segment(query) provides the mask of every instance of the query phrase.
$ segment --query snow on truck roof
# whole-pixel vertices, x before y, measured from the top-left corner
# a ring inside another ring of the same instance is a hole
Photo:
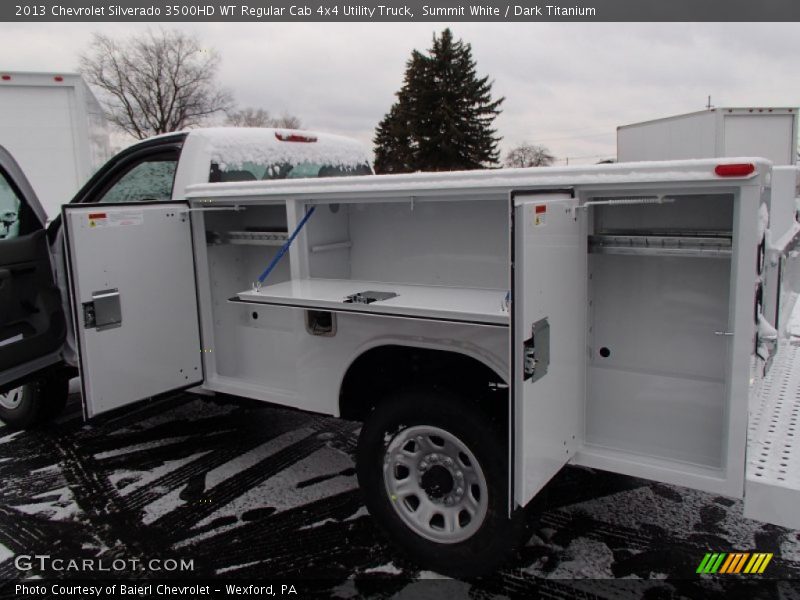
[[[217,163],[223,168],[237,168],[246,163],[268,164],[285,163],[296,165],[304,162],[346,167],[358,166],[371,162],[368,150],[358,141],[342,136],[311,131],[273,128],[223,127],[187,130],[187,135],[196,138],[201,138],[209,145],[211,160]]]
[[[361,194],[381,196],[401,196],[444,193],[463,194],[478,191],[487,194],[494,192],[506,194],[512,189],[537,188],[545,187],[554,189],[578,186],[596,186],[680,182],[745,181],[764,175],[772,165],[767,159],[746,157],[650,162],[623,163],[576,167],[546,167],[406,174],[288,180],[254,181],[190,185],[187,189],[187,199],[199,199],[254,200],[268,196],[312,198],[321,194],[340,196]],[[715,171],[720,165],[752,165],[752,172],[738,175],[721,175]]]

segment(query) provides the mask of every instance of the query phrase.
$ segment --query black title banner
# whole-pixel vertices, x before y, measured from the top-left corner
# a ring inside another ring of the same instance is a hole
[[[44,0],[26,1],[4,0],[0,5],[0,21],[35,22],[168,22],[191,21],[240,22],[424,22],[428,21],[535,22],[645,22],[660,21],[683,22],[773,22],[800,21],[800,2],[796,0],[636,0],[566,0],[562,3],[557,0],[530,1],[482,0],[436,2],[431,0],[387,0],[377,3],[324,0],[248,0],[243,2],[227,0]]]

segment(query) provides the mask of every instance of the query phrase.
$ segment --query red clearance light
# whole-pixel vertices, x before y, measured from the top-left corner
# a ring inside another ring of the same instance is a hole
[[[280,141],[309,143],[316,142],[317,138],[313,136],[304,135],[293,133],[275,132],[275,137]]]
[[[750,175],[755,172],[756,168],[752,163],[740,163],[738,164],[729,164],[717,165],[715,168],[715,174],[722,177],[737,177]]]
[[[58,75],[53,77],[54,81],[59,82],[63,82],[64,79],[63,76]]]
[[[6,74],[3,74],[1,78],[3,81],[7,81],[11,80],[11,76]]]

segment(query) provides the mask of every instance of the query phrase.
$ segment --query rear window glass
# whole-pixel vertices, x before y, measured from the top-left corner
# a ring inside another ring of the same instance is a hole
[[[372,171],[368,164],[352,165],[328,165],[309,162],[304,162],[296,164],[282,163],[261,164],[253,162],[244,162],[240,164],[228,166],[212,162],[209,177],[210,183],[223,182],[289,179],[350,176],[357,175],[371,175]]]

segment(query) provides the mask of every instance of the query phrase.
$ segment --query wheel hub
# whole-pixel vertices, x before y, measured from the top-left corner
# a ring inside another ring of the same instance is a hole
[[[10,390],[7,392],[0,394],[0,406],[7,409],[12,410],[16,409],[21,404],[23,392],[23,387],[19,387]]]
[[[482,524],[488,508],[488,484],[479,463],[468,447],[458,438],[449,432],[432,426],[414,426],[399,432],[390,441],[384,454],[384,483],[394,509],[407,526],[421,536],[440,543],[456,543],[470,537]]]

